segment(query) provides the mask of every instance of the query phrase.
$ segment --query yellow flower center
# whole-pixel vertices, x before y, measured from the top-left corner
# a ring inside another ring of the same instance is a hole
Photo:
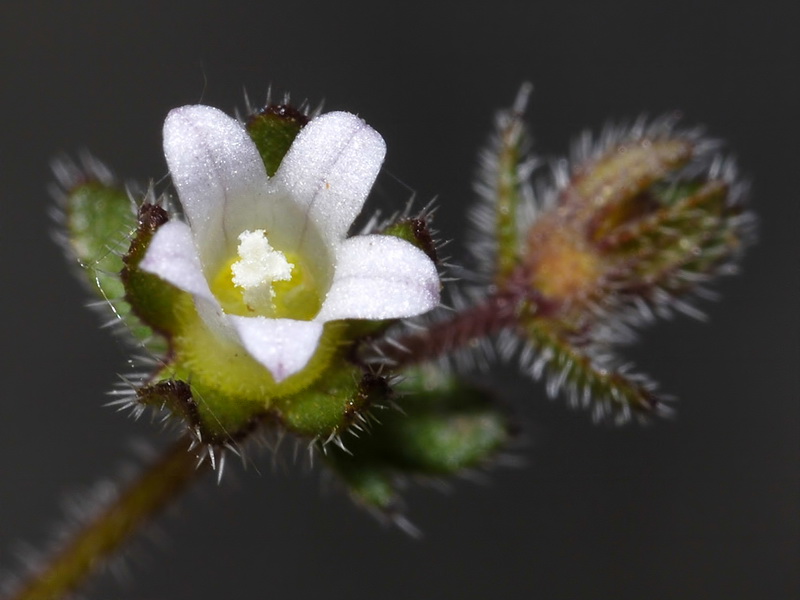
[[[271,318],[289,318],[299,320],[310,320],[317,314],[321,306],[321,299],[316,282],[300,257],[292,253],[285,253],[272,247],[264,230],[254,230],[240,233],[237,254],[225,263],[212,282],[211,289],[226,313],[244,316],[263,316]]]

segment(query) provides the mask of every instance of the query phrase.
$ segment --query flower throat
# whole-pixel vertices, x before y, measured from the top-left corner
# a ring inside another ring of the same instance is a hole
[[[212,282],[212,290],[226,313],[243,316],[262,316],[270,318],[290,318],[298,320],[310,320],[317,314],[321,306],[321,296],[309,271],[305,268],[300,257],[290,253],[286,254],[272,247],[263,229],[247,230],[240,234],[237,254],[225,263]]]

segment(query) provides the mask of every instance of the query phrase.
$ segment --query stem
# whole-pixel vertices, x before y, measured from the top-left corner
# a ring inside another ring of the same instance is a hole
[[[521,307],[521,295],[512,291],[497,293],[488,297],[481,303],[463,310],[447,320],[432,324],[424,330],[411,333],[398,339],[382,340],[372,347],[380,354],[382,359],[388,359],[394,367],[399,368],[434,359],[470,345],[476,341],[498,333],[505,328],[518,323],[518,313]]]
[[[74,590],[112,553],[143,525],[157,514],[159,510],[186,488],[189,484],[207,470],[207,461],[197,466],[197,458],[188,450],[190,443],[188,437],[184,437],[165,452],[163,456],[136,479],[93,520],[84,525],[51,560],[18,590],[9,600],[53,600],[63,597]]]

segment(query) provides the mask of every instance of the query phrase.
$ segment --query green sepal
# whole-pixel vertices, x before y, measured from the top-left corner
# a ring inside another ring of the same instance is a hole
[[[439,263],[436,249],[436,245],[427,222],[424,218],[405,218],[389,225],[379,232],[381,234],[396,237],[406,241],[423,251],[435,264]]]
[[[288,431],[298,436],[326,441],[343,432],[356,422],[366,422],[365,412],[370,406],[386,399],[389,390],[384,380],[368,375],[362,375],[360,369],[336,358],[324,376],[307,388],[295,394],[276,398],[263,397],[229,396],[223,391],[207,385],[179,366],[170,365],[150,384],[137,390],[137,401],[145,405],[168,410],[183,421],[204,443],[219,444],[238,440],[253,429],[258,423],[269,420],[276,420]]]
[[[647,193],[651,186],[663,181],[688,164],[695,154],[695,143],[689,139],[678,137],[666,137],[658,139],[646,139],[629,142],[614,147],[592,163],[582,166],[563,195],[565,199],[565,208],[575,212],[575,224],[585,228],[589,238],[601,244],[603,239],[621,225],[641,217],[652,209]]]
[[[251,431],[265,416],[264,404],[252,402],[219,402],[216,396],[219,392],[169,376],[165,379],[140,387],[136,393],[136,401],[143,405],[170,412],[173,417],[180,418],[200,441],[207,444],[221,445],[238,441]],[[218,410],[221,405],[226,410]]]
[[[220,445],[240,440],[253,430],[266,416],[264,403],[253,400],[249,401],[241,399],[234,401],[220,397],[219,391],[194,382],[188,382],[171,377],[140,389],[137,393],[137,399],[146,405],[169,410],[173,416],[180,417],[203,443]]]
[[[450,378],[414,373],[398,388],[402,395],[398,400],[401,409],[381,412],[367,432],[357,438],[347,438],[344,449],[337,447],[330,448],[326,455],[326,462],[347,486],[351,496],[365,505],[385,511],[393,509],[398,501],[398,484],[406,476],[453,476],[464,470],[486,465],[513,438],[513,428],[508,417],[500,410],[487,392]]]
[[[180,415],[186,422],[193,424],[198,421],[196,404],[193,400],[190,385],[183,381],[170,378],[142,386],[136,390],[136,400],[143,405],[169,411],[174,415]]]
[[[532,316],[521,322],[520,328],[539,356],[546,360],[548,387],[550,394],[562,388],[566,389],[572,405],[586,404],[596,419],[611,417],[621,424],[633,416],[644,422],[652,415],[665,414],[669,412],[664,400],[655,393],[655,384],[645,377],[596,364],[589,355],[568,341],[560,323]]]
[[[742,214],[743,206],[731,199],[731,185],[721,180],[679,179],[675,181],[658,181],[638,195],[638,204],[647,207],[647,212],[635,215],[608,231],[596,245],[609,265],[623,265],[618,271],[626,274],[625,285],[616,282],[618,292],[633,289],[643,296],[656,287],[677,295],[685,293],[693,287],[694,280],[684,275],[691,274],[702,277],[713,272],[717,265],[736,252],[745,242],[735,220]]]
[[[169,362],[137,399],[144,404],[162,406],[186,422],[189,428],[204,442],[217,443],[239,439],[261,421],[275,421],[295,435],[315,439],[328,438],[346,429],[374,399],[376,386],[369,384],[359,368],[344,360],[340,347],[342,327],[329,323],[321,338],[315,355],[303,371],[278,383],[274,381],[268,370],[236,345],[216,338],[197,314],[188,295],[183,294],[174,308],[177,317],[176,332],[171,338]],[[186,382],[178,394],[173,393],[177,382]]]
[[[247,131],[257,148],[265,165],[268,176],[272,177],[276,172],[280,164],[298,133],[308,123],[308,116],[296,109],[287,105],[268,105],[248,117],[245,124]]]
[[[497,118],[497,128],[493,142],[488,150],[491,160],[485,160],[482,169],[482,178],[487,190],[491,190],[495,223],[494,232],[497,244],[496,275],[497,282],[502,285],[519,265],[519,209],[526,195],[526,189],[529,184],[523,174],[525,162],[529,160],[525,153],[529,143],[529,135],[522,118],[531,89],[530,84],[525,83],[519,91],[514,107],[499,114]]]
[[[325,374],[303,391],[287,397],[275,398],[271,404],[271,411],[280,421],[286,429],[299,436],[318,439],[325,441],[343,432],[356,422],[365,420],[364,416],[369,407],[386,399],[388,395],[388,387],[383,379],[362,373],[362,369],[348,362],[341,357],[335,357],[329,366]]]
[[[187,294],[179,290],[155,275],[142,271],[138,267],[157,229],[170,219],[167,212],[158,205],[146,203],[139,208],[137,219],[139,223],[127,254],[123,258],[122,281],[125,287],[126,297],[134,312],[140,319],[154,330],[166,336],[175,333],[178,320],[175,312],[180,302]]]
[[[506,140],[508,132],[504,132],[503,140],[506,145],[502,147],[497,159],[497,175],[496,230],[498,248],[497,259],[497,277],[499,282],[505,281],[517,266],[519,262],[518,255],[518,218],[519,206],[522,202],[524,182],[519,176],[519,169],[522,158],[518,139]]]
[[[729,219],[739,214],[738,208],[731,210],[727,203],[729,186],[719,181],[710,181],[703,184],[681,184],[674,186],[675,190],[664,192],[668,205],[657,212],[638,228],[641,233],[630,243],[628,251],[636,257],[639,276],[645,281],[654,281],[673,291],[669,276],[679,269],[699,274],[710,272],[719,260],[734,250],[741,241],[736,232],[729,224]],[[659,248],[657,253],[652,248]]]

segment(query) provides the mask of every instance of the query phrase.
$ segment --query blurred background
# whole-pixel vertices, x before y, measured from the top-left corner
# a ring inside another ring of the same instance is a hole
[[[760,241],[744,261],[743,275],[721,282],[722,303],[704,305],[712,320],[705,325],[682,317],[652,329],[625,354],[680,399],[676,420],[622,428],[592,425],[588,415],[547,400],[541,387],[508,370],[492,384],[512,405],[526,432],[522,469],[494,469],[487,485],[458,481],[448,493],[423,488],[409,491],[410,519],[426,533],[421,542],[380,524],[320,483],[319,472],[298,465],[273,468],[267,454],[255,470],[232,463],[231,477],[220,489],[208,481],[181,501],[177,516],[161,520],[162,541],[135,555],[127,582],[105,574],[93,583],[91,598],[506,598],[511,599],[800,598],[800,357],[797,178],[799,160],[800,56],[796,9],[786,1],[560,2],[423,3],[313,2],[6,2],[0,3],[0,135],[2,330],[2,417],[0,421],[0,566],[13,567],[20,542],[41,546],[58,520],[60,500],[117,471],[131,456],[135,439],[163,443],[167,436],[145,418],[137,423],[102,406],[117,373],[126,370],[124,347],[99,328],[51,235],[48,162],[56,155],[89,149],[120,174],[143,183],[166,176],[159,131],[169,108],[199,101],[231,111],[244,106],[244,89],[256,105],[272,93],[359,113],[387,139],[389,154],[376,196],[378,204],[439,197],[438,227],[460,260],[477,152],[488,136],[495,111],[511,103],[522,81],[535,83],[529,116],[539,154],[557,157],[577,133],[616,120],[680,109],[686,125],[704,124],[711,134],[725,139],[753,186],[753,204],[760,217]]]

